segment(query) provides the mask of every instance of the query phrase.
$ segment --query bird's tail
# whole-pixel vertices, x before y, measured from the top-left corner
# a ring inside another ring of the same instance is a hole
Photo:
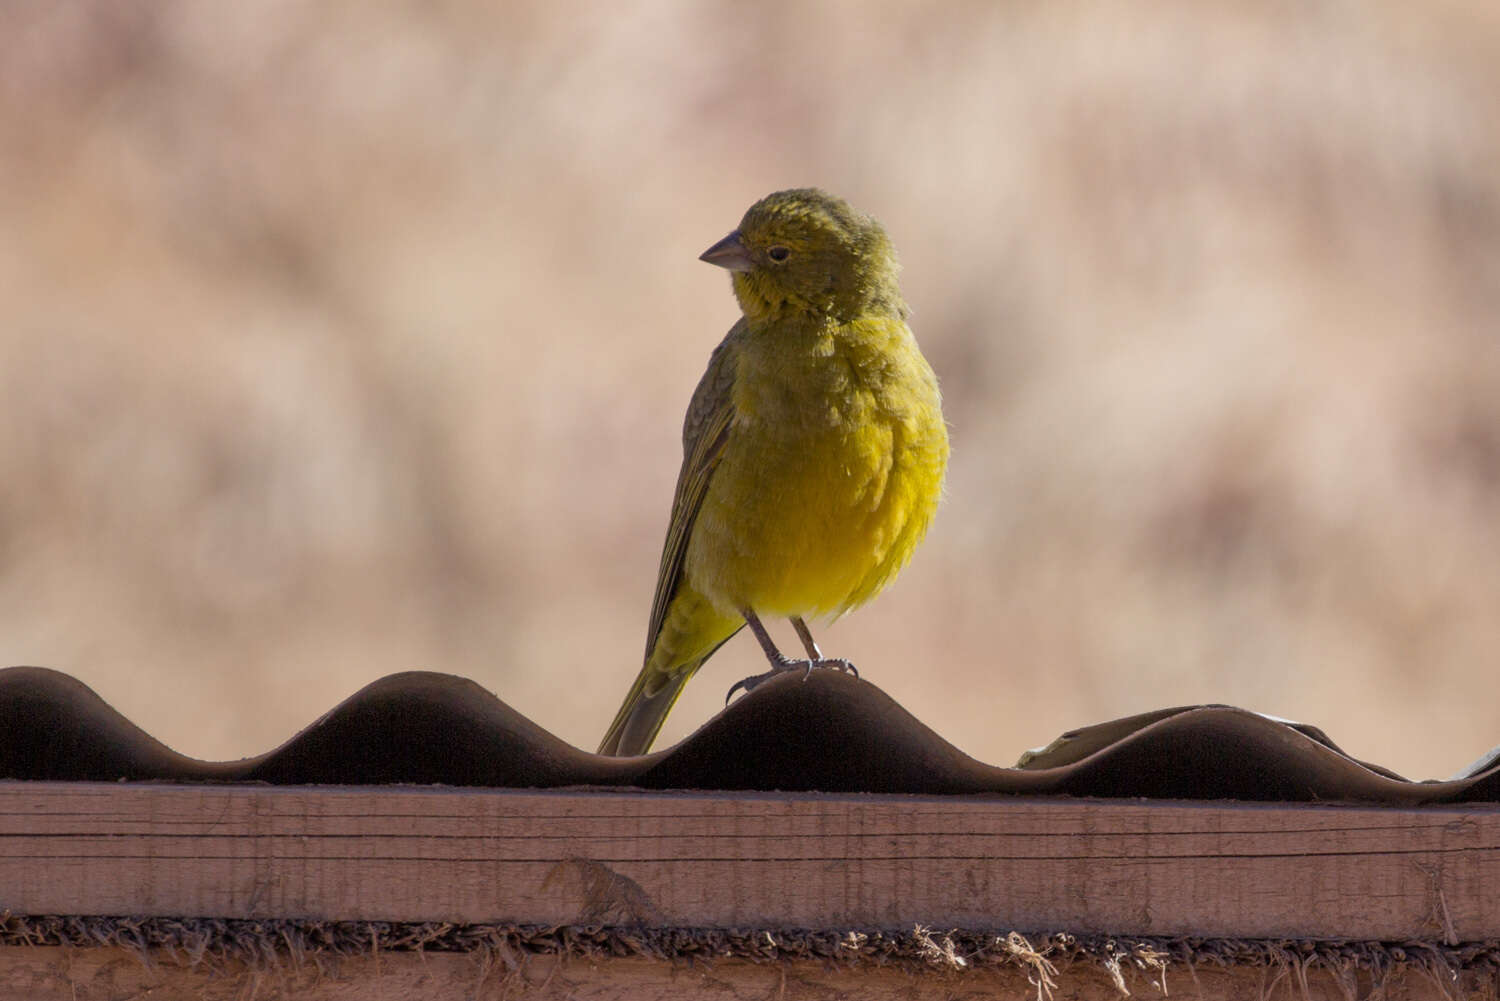
[[[646,753],[658,734],[667,716],[688,681],[707,657],[684,665],[663,680],[659,671],[652,671],[650,667],[643,668],[633,684],[614,720],[603,738],[597,753],[616,756],[632,756]],[[661,683],[655,692],[646,695],[647,681]]]

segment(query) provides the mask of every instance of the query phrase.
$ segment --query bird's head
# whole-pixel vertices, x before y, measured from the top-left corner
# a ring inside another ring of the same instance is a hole
[[[882,227],[872,218],[851,208],[845,201],[814,188],[782,191],[764,197],[747,211],[738,228],[701,255],[702,260],[731,270],[735,294],[747,318],[753,322],[773,320],[799,313],[845,321],[872,310],[887,310],[905,315],[897,284],[898,267],[893,249]]]

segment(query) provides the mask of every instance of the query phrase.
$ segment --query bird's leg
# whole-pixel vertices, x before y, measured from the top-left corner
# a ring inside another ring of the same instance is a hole
[[[814,660],[820,661],[823,659],[821,651],[811,634],[804,620],[799,616],[794,616],[790,620],[809,657]]]
[[[837,669],[852,674],[858,679],[860,673],[849,660],[842,658],[825,658],[817,644],[804,620],[799,616],[795,616],[790,619],[814,667],[821,667]]]
[[[771,666],[767,672],[743,679],[732,686],[726,696],[726,704],[735,693],[741,689],[748,692],[766,681],[790,670],[802,670],[806,679],[814,668],[829,668],[849,672],[858,678],[858,671],[850,661],[840,658],[824,658],[806,625],[800,617],[792,617],[792,622],[808,654],[808,659],[792,659],[780,652],[762,623],[752,610],[747,608],[741,611],[747,624],[761,646]]]

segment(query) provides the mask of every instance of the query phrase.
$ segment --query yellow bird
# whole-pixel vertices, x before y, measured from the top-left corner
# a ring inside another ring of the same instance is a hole
[[[644,665],[601,744],[600,754],[633,755],[647,751],[687,681],[722,644],[748,623],[770,662],[771,670],[734,686],[748,689],[783,671],[829,667],[852,670],[848,660],[824,658],[803,619],[838,616],[876,596],[905,565],[929,526],[940,497],[949,451],[937,380],[907,325],[894,250],[879,222],[820,190],[800,189],[775,193],[752,205],[735,230],[700,257],[728,270],[743,315],[715,350],[689,404],[683,428],[684,450],[650,618]],[[808,659],[789,659],[778,650],[762,622],[765,617],[790,618]]]

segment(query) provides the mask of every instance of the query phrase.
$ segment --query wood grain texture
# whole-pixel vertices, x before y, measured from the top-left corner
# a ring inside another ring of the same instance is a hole
[[[13,913],[686,926],[754,928],[984,928],[1124,935],[1470,941],[1500,937],[1500,806],[1390,808],[963,797],[669,793],[54,783],[0,783],[0,907]]]
[[[278,967],[249,968],[237,962],[186,967],[155,956],[149,966],[132,953],[116,948],[78,949],[0,947],[0,1001],[240,1001],[249,997],[261,1001],[449,1001],[456,998],[527,998],[542,1001],[765,1001],[836,1001],[853,997],[875,1001],[974,1001],[997,998],[1032,999],[1040,995],[1021,970],[1005,969],[919,976],[892,968],[838,968],[810,961],[774,964],[729,960],[691,966],[637,958],[594,961],[535,957],[515,970],[471,955],[395,953]],[[1347,1001],[1350,996],[1371,996],[1369,975],[1338,977],[1331,971],[1253,967],[1173,969],[1162,993],[1160,982],[1136,971],[1121,971],[1131,997],[1204,1001],[1262,1001],[1285,998],[1301,1001]],[[1483,983],[1468,977],[1439,985],[1440,977],[1415,969],[1399,969],[1382,980],[1379,995],[1388,1001],[1446,1001],[1484,991]],[[1121,1001],[1125,997],[1105,969],[1077,964],[1058,972],[1050,996],[1058,1001]]]

